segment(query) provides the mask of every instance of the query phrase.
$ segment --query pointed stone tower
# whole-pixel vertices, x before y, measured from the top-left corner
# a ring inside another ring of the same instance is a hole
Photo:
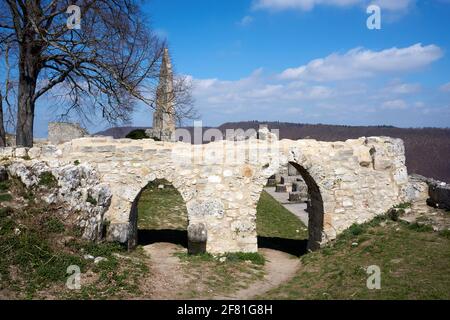
[[[165,47],[159,77],[159,83],[156,94],[156,108],[153,114],[153,128],[146,131],[146,132],[149,137],[158,139],[162,141],[174,141],[175,137],[175,116],[174,99],[173,76],[172,67],[168,50]]]

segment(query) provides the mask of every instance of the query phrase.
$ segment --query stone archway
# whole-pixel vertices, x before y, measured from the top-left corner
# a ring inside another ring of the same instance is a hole
[[[308,192],[309,198],[307,210],[308,214],[308,235],[309,233],[307,249],[311,250],[315,250],[319,248],[323,240],[324,216],[324,207],[321,193],[320,189],[318,185],[314,179],[305,168],[297,163],[293,162],[288,163],[295,167],[302,177],[306,184],[308,188]]]
[[[266,179],[267,186],[263,188],[257,205],[257,215],[256,217],[258,229],[264,230],[262,234],[258,233],[258,248],[270,248],[279,250],[296,255],[300,255],[304,253],[308,250],[317,250],[323,242],[324,234],[324,206],[321,191],[319,185],[305,167],[294,161],[286,161],[276,170],[271,172],[275,174]],[[291,227],[283,228],[283,232],[279,232],[279,219],[284,219]],[[273,230],[268,229],[268,225],[273,225]],[[307,234],[303,231],[306,226]],[[262,193],[266,194],[262,198]],[[268,205],[270,209],[266,209]]]
[[[189,223],[186,204],[178,189],[172,183],[165,179],[156,179],[151,181],[139,191],[131,206],[129,220],[129,236],[127,244],[129,250],[135,248],[137,244],[142,244],[141,239],[142,233],[145,232],[145,238],[152,238],[150,243],[157,242],[171,242],[185,246],[188,244],[187,234],[187,230]],[[145,214],[147,218],[151,218],[150,215],[162,219],[162,220],[155,221],[145,227],[142,226],[142,215]],[[150,207],[142,208],[142,204],[150,200]],[[169,201],[164,201],[161,203],[160,199],[169,199]],[[180,234],[183,234],[184,239],[180,240]],[[177,234],[176,240],[174,234]],[[145,211],[138,212],[143,209]],[[174,225],[174,220],[177,220]]]

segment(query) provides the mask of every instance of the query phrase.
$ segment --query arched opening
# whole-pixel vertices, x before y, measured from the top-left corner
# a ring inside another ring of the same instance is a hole
[[[138,245],[146,245],[161,242],[167,242],[188,247],[187,235],[188,217],[186,205],[181,195],[175,187],[165,179],[156,179],[143,188],[134,201],[132,206],[130,220],[130,235],[127,248],[131,249]]]
[[[319,187],[305,168],[298,164],[290,161],[287,165],[282,167],[278,173],[269,178],[267,184],[264,188],[257,206],[257,221],[258,243],[258,248],[268,248],[283,251],[298,256],[303,254],[310,250],[315,250],[319,248],[322,241],[324,219],[323,202]]]

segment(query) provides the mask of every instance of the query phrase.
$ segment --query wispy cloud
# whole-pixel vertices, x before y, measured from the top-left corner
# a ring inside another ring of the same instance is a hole
[[[237,22],[237,26],[238,25],[242,27],[245,27],[251,24],[254,20],[255,19],[251,16],[248,15],[244,16],[241,20]]]
[[[450,92],[450,82],[448,83],[447,83],[441,86],[440,89],[442,92]]]
[[[330,81],[356,79],[372,77],[376,75],[409,72],[416,71],[426,66],[439,59],[443,56],[443,51],[438,46],[434,45],[423,46],[419,43],[406,48],[392,48],[380,51],[374,51],[361,48],[356,48],[351,50],[344,54],[334,53],[324,58],[316,59],[305,65],[299,67],[287,69],[280,74],[280,78],[285,79],[296,79],[320,81]]]
[[[370,4],[374,4],[378,5],[383,9],[393,12],[405,11],[406,10],[415,4],[416,0],[255,0],[253,3],[253,9],[262,9],[275,11],[292,10],[311,11],[317,6],[347,7],[356,6],[366,7]]]

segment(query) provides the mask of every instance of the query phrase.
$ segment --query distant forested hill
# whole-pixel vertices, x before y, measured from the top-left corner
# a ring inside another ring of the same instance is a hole
[[[280,129],[280,139],[298,139],[307,138],[325,141],[343,141],[347,139],[352,139],[364,136],[388,136],[402,139],[405,142],[407,165],[409,173],[415,173],[443,181],[450,182],[450,128],[445,129],[437,128],[398,128],[390,126],[348,126],[299,124],[280,122],[267,122],[250,121],[246,122],[241,122],[225,123],[218,127],[223,133],[227,129],[235,129],[240,128],[246,130],[251,128],[258,129],[260,123],[267,123],[270,129]],[[97,134],[107,135],[111,135],[117,138],[124,137],[127,133],[136,128],[130,127],[124,127],[120,128],[112,128]]]

